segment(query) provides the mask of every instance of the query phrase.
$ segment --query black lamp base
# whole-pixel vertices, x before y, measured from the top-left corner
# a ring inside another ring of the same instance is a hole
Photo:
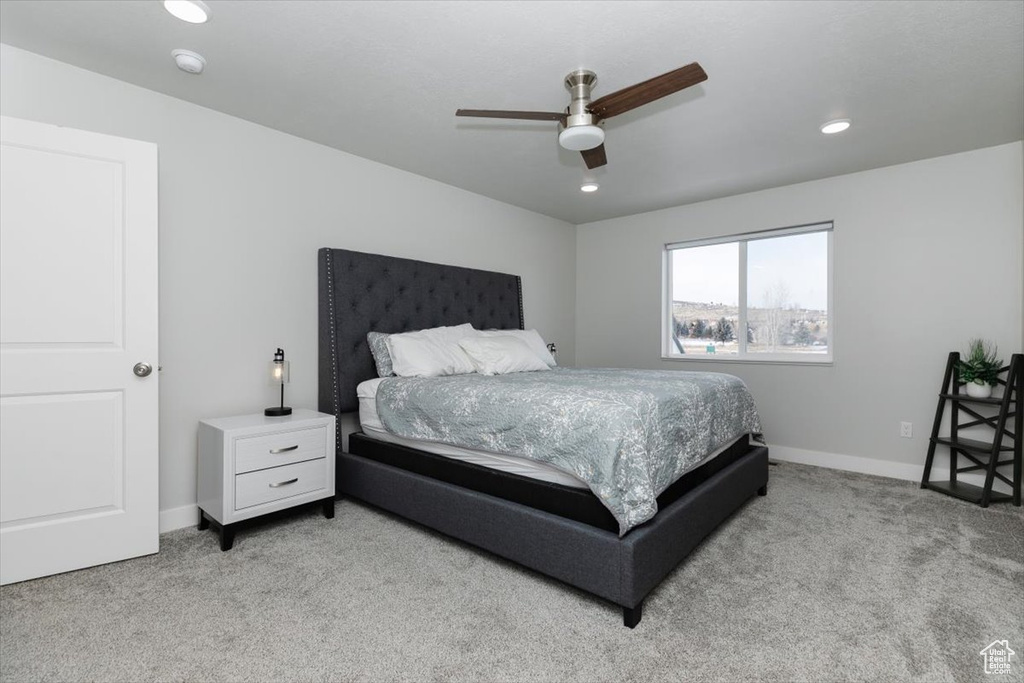
[[[276,406],[274,407],[266,408],[264,412],[265,416],[272,416],[276,417],[281,416],[286,416],[292,414],[292,408],[285,406]]]

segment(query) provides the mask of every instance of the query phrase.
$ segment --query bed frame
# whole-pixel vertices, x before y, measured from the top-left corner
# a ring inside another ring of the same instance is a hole
[[[377,375],[366,340],[367,331],[396,332],[470,322],[477,328],[523,328],[521,279],[517,276],[324,247],[319,252],[319,410],[338,416],[336,490],[491,552],[613,602],[623,608],[624,624],[632,629],[640,622],[644,598],[695,546],[755,494],[767,494],[768,448],[753,444],[726,466],[709,471],[652,519],[620,538],[616,532],[474,488],[472,473],[448,481],[397,466],[387,456],[399,457],[404,447],[381,442],[360,433],[351,436],[348,453],[342,451],[340,414],[357,410],[356,385]],[[515,475],[503,475],[523,486],[530,486],[532,481]]]

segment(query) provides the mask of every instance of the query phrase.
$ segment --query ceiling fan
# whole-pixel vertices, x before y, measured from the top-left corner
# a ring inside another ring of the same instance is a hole
[[[604,146],[605,132],[599,125],[605,120],[707,80],[707,75],[700,65],[695,62],[685,66],[620,90],[591,101],[591,91],[597,80],[596,73],[586,70],[576,70],[565,76],[565,87],[571,92],[571,103],[564,113],[548,112],[458,109],[455,116],[551,121],[558,121],[562,128],[558,139],[563,148],[580,152],[588,168],[592,169],[608,164]]]

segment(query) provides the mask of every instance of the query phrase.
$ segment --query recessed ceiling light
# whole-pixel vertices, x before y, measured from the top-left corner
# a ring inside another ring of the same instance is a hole
[[[209,19],[211,12],[208,6],[200,0],[164,0],[163,5],[168,12],[177,18],[190,23],[198,24],[205,23]]]
[[[599,184],[595,182],[586,182],[581,185],[580,190],[585,193],[589,193],[596,192],[599,188]]]
[[[848,119],[840,119],[827,122],[821,126],[820,130],[824,134],[829,135],[842,132],[848,129],[851,125],[851,121]]]

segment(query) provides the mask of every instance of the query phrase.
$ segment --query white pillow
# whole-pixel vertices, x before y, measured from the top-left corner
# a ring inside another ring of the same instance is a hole
[[[468,374],[474,372],[474,366],[458,344],[459,339],[476,334],[470,323],[457,326],[433,328],[388,336],[386,342],[392,360],[394,375],[410,377],[429,377],[459,374]]]
[[[536,355],[529,345],[519,337],[500,335],[469,337],[459,340],[459,346],[464,350],[478,373],[484,375],[507,374],[507,373],[550,370],[548,365]]]
[[[535,329],[524,330],[514,329],[507,330],[492,330],[482,331],[477,334],[484,337],[505,336],[512,336],[520,339],[525,342],[534,353],[550,367],[556,366],[556,361],[553,356],[548,350],[545,341]]]

